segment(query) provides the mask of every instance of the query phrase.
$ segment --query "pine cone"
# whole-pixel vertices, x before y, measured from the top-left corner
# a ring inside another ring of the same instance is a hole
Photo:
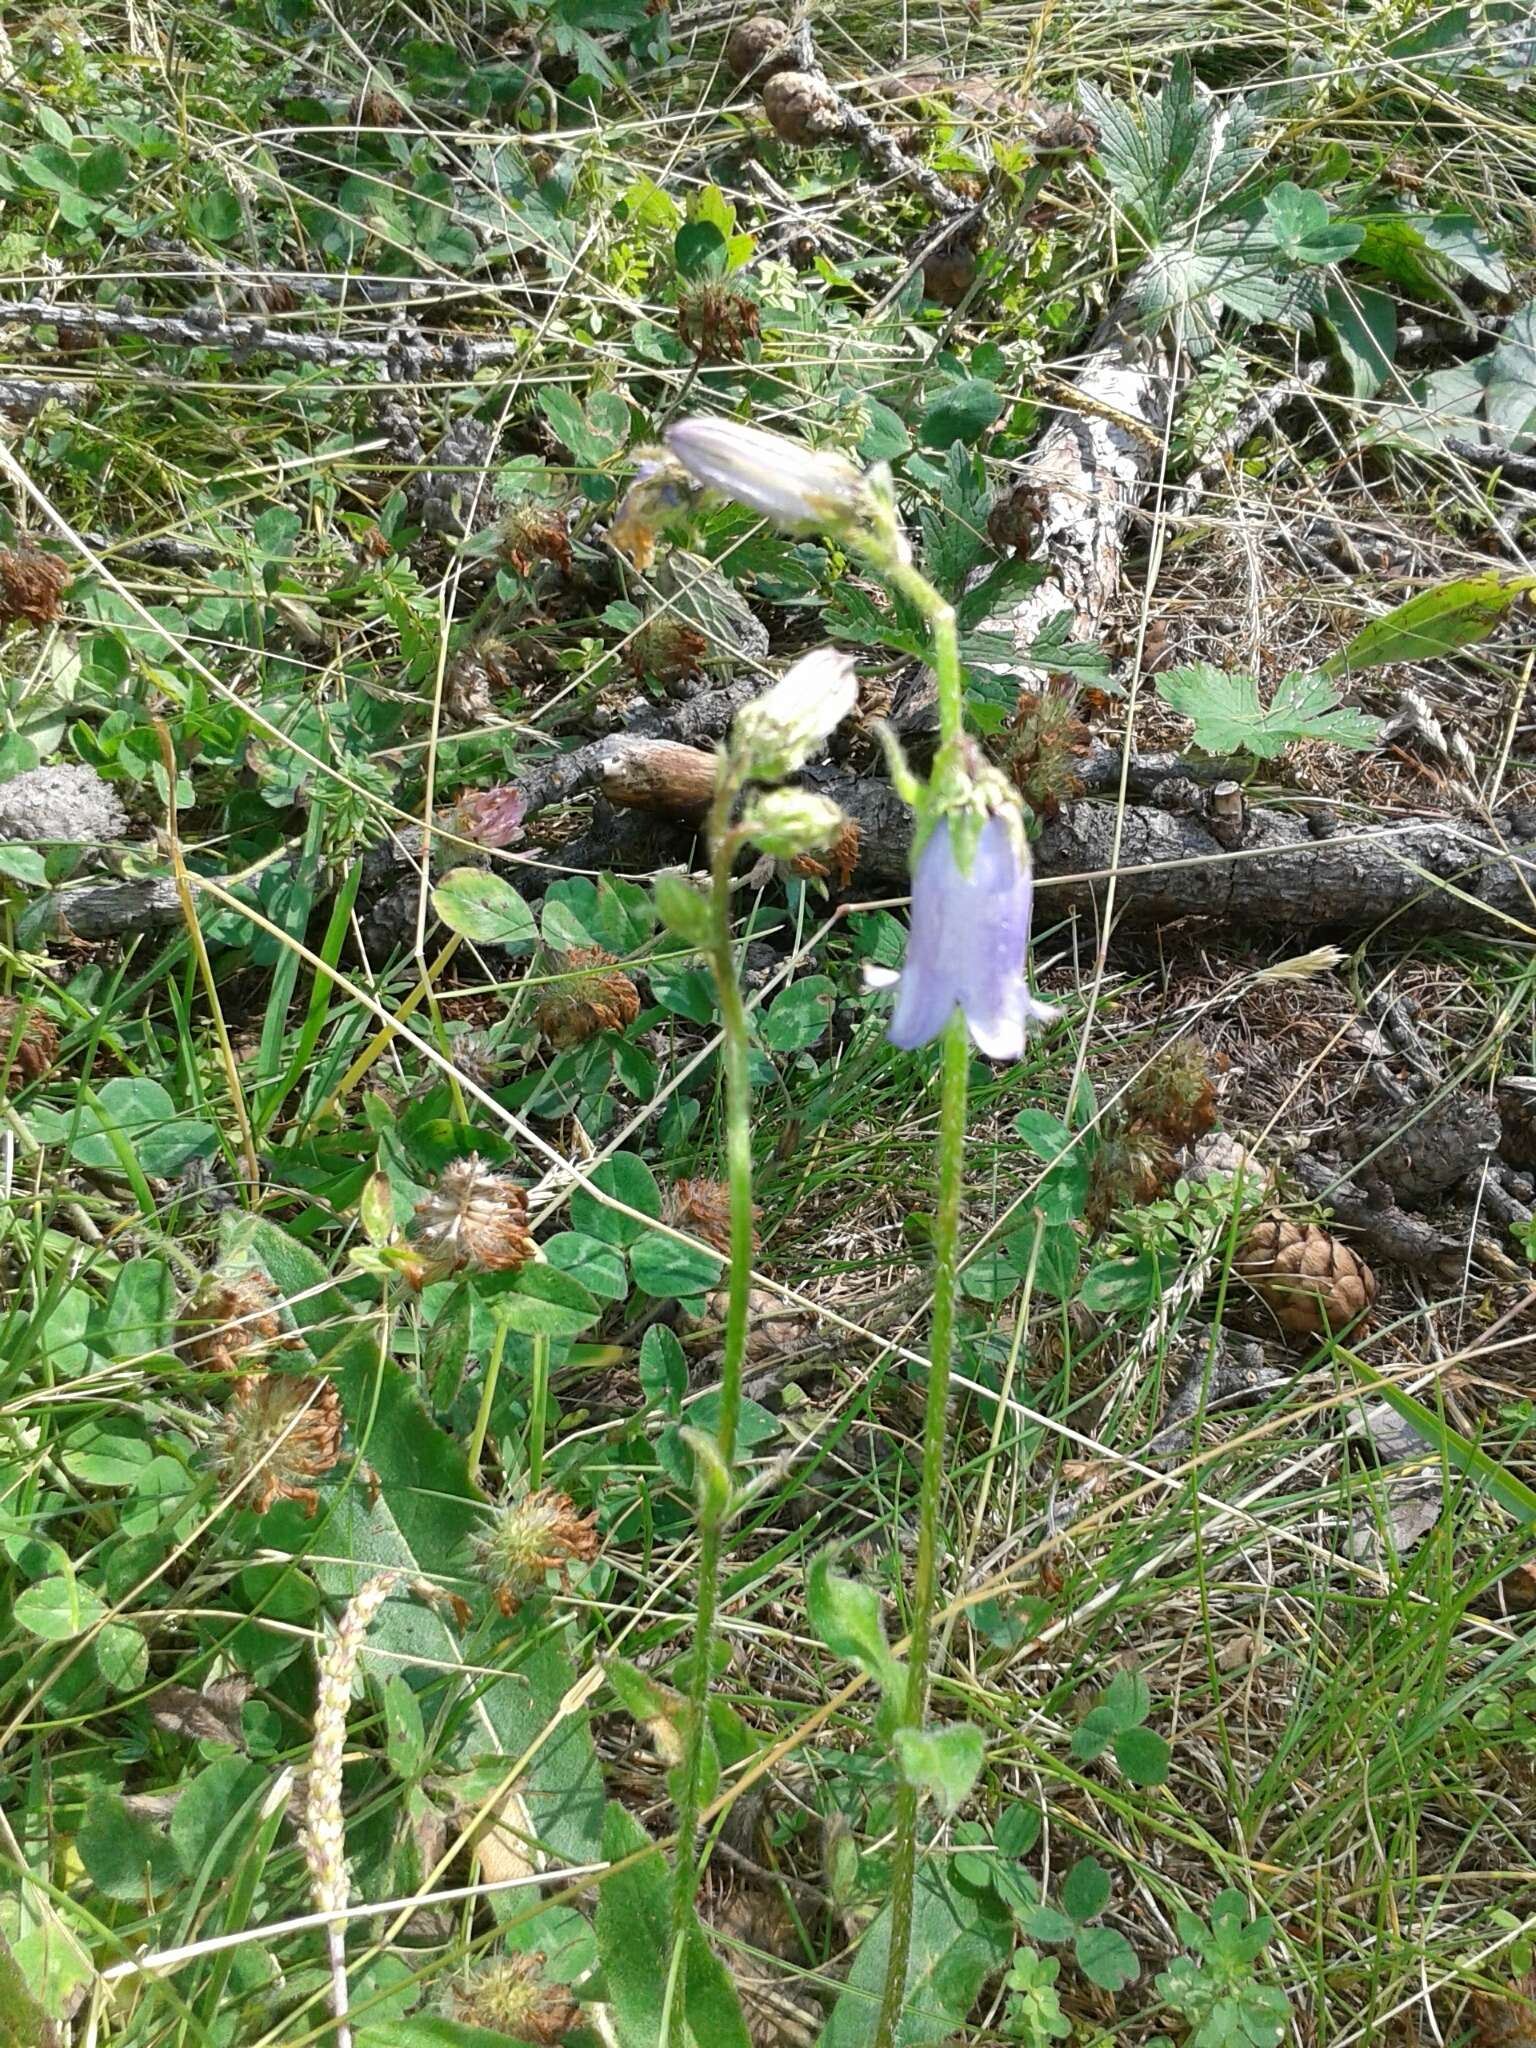
[[[763,90],[763,109],[777,136],[790,143],[808,145],[831,140],[842,132],[844,117],[840,102],[827,84],[812,74],[799,71],[783,71],[771,78]]]
[[[795,61],[790,45],[790,32],[785,23],[770,15],[758,15],[737,24],[729,34],[724,53],[726,67],[737,80],[745,81],[756,76],[760,81],[773,74],[789,68]]]
[[[1271,1217],[1261,1221],[1240,1246],[1233,1269],[1253,1287],[1287,1333],[1306,1336],[1341,1332],[1370,1308],[1377,1290],[1373,1271],[1347,1245],[1316,1224],[1297,1224],[1287,1219]]]
[[[1484,1098],[1469,1088],[1457,1088],[1444,1096],[1408,1110],[1393,1104],[1383,1114],[1363,1117],[1341,1135],[1340,1150],[1344,1158],[1361,1161],[1365,1183],[1379,1187],[1397,1204],[1414,1206],[1433,1201],[1476,1173],[1501,1140],[1500,1117]]]

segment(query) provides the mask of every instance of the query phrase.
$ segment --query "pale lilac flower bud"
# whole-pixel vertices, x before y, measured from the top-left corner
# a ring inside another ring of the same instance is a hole
[[[732,727],[731,748],[745,777],[763,782],[778,782],[795,772],[857,706],[858,688],[852,656],[826,646],[798,660],[775,685],[740,709]]]
[[[941,815],[923,848],[914,870],[910,935],[888,1038],[901,1049],[919,1048],[941,1035],[957,1008],[963,1013],[973,1043],[988,1057],[1013,1061],[1022,1055],[1029,1026],[1055,1017],[1057,1011],[1033,998],[1026,977],[1032,902],[1032,876],[1027,844],[1017,819],[995,812],[987,816],[975,840],[968,874],[957,860],[953,816]]]
[[[867,523],[869,507],[865,477],[858,467],[839,454],[814,451],[789,438],[721,418],[699,416],[668,427],[665,437],[669,451],[696,481],[782,525],[795,528],[838,529]]]

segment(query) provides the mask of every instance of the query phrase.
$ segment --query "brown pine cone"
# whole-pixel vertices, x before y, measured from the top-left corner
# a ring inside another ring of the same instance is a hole
[[[795,60],[790,44],[790,31],[784,22],[770,15],[757,15],[735,25],[728,36],[724,53],[726,67],[737,80],[742,81],[755,77],[761,82],[774,73],[790,68]]]
[[[801,71],[782,71],[770,79],[763,90],[763,109],[776,134],[787,142],[803,145],[829,141],[841,133],[844,121],[842,106],[828,85],[818,77]]]
[[[1341,1332],[1368,1311],[1376,1295],[1376,1280],[1370,1268],[1350,1247],[1317,1224],[1298,1224],[1282,1217],[1261,1219],[1238,1250],[1233,1270],[1251,1285],[1288,1333],[1307,1336]]]

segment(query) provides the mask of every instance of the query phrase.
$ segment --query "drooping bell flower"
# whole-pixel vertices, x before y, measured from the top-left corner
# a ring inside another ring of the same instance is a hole
[[[1032,902],[1032,875],[1028,847],[1015,806],[989,811],[979,826],[953,812],[941,812],[924,843],[914,869],[910,934],[887,1038],[898,1048],[912,1050],[939,1038],[957,1009],[963,1014],[973,1044],[988,1057],[1011,1061],[1022,1056],[1029,1027],[1058,1014],[1033,996],[1028,985],[1027,964]]]
[[[864,516],[866,491],[864,474],[847,458],[832,452],[812,450],[789,438],[719,417],[694,416],[671,425],[664,434],[668,450],[699,483],[784,526],[835,529]]]

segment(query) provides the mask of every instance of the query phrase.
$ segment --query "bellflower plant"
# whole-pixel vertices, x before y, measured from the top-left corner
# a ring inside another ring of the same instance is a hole
[[[941,1041],[938,1183],[934,1233],[934,1299],[918,1504],[918,1543],[904,1690],[896,1704],[893,1748],[898,1768],[888,1956],[874,2048],[894,2048],[904,2007],[913,1926],[919,1781],[901,1768],[905,1758],[921,1751],[927,1700],[956,1297],[970,1040],[992,1057],[1017,1058],[1030,1024],[1051,1013],[1030,995],[1026,971],[1032,887],[1021,813],[1011,788],[980,757],[965,734],[963,684],[955,610],[915,567],[899,521],[890,474],[881,464],[862,475],[843,456],[813,452],[779,436],[719,419],[688,419],[667,430],[668,451],[694,481],[797,531],[816,527],[860,555],[922,614],[930,628],[941,738],[930,782],[920,786],[891,742],[891,774],[917,817],[911,934],[889,1034],[900,1048]],[[728,960],[727,867],[717,863],[714,889],[715,955]],[[975,1730],[965,1730],[965,1753],[980,1764],[983,1746]],[[949,1742],[960,1730],[929,1731],[926,1740]],[[680,1857],[692,1858],[693,1845],[680,1830]]]
[[[689,1945],[697,1936],[698,1832],[713,1756],[707,1705],[722,1552],[733,1503],[733,1467],[741,1406],[754,1242],[750,1113],[750,1041],[730,922],[731,875],[737,857],[748,842],[783,858],[809,853],[834,843],[847,823],[838,807],[810,792],[748,786],[779,783],[799,769],[857,703],[857,688],[851,656],[825,647],[795,663],[780,681],[737,713],[728,745],[717,755],[715,788],[706,825],[711,880],[704,896],[679,876],[662,876],[655,885],[658,911],[669,928],[703,955],[714,981],[721,1014],[730,1231],[730,1259],[718,1419],[713,1437],[691,1428],[683,1433],[693,1453],[700,1541],[693,1637],[682,1712],[683,1756],[673,1781],[677,1812],[677,1854],[673,1885],[672,1943],[663,2002],[662,2039],[680,2044],[685,2037],[681,1986]]]

